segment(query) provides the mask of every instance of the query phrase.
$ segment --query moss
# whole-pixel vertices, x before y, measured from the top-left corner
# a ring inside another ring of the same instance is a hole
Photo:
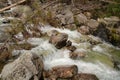
[[[88,57],[84,58],[84,61],[90,62],[88,61],[96,63],[96,61],[99,61],[106,65],[111,66],[109,67],[113,67],[113,64],[110,58],[106,55],[105,54],[92,51],[89,51],[88,53]]]
[[[110,54],[120,61],[120,50],[118,49],[119,50],[113,49],[112,49],[110,53]]]

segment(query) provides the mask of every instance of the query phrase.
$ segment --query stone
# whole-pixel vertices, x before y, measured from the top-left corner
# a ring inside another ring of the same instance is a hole
[[[85,16],[89,19],[91,19],[92,15],[90,12],[84,12]]]
[[[69,54],[70,56],[70,58],[74,59],[78,59],[81,58],[79,59],[84,58],[86,57],[86,53],[84,52],[73,52]]]
[[[50,71],[46,71],[44,74],[45,77],[49,79],[55,80],[58,79],[67,79],[71,78],[77,74],[78,72],[78,67],[75,65],[64,65],[60,66],[57,66],[53,67]],[[46,80],[47,80],[48,79],[46,79]]]
[[[80,32],[82,34],[86,35],[90,33],[89,28],[88,26],[82,26],[78,28],[78,32]]]
[[[57,33],[53,34],[52,34],[49,40],[49,42],[53,44],[54,46],[55,44],[55,47],[59,49],[65,46],[68,39],[68,35],[64,33],[60,33],[56,34]]]
[[[67,49],[73,52],[77,49],[76,48],[75,46],[70,46],[68,47],[67,48]]]
[[[88,20],[87,25],[88,26],[92,29],[96,29],[99,25],[99,24],[96,20],[92,19],[90,20]]]
[[[64,27],[71,30],[76,30],[77,28],[78,27],[74,24],[67,24],[69,25],[65,25]]]
[[[66,47],[68,47],[72,45],[72,43],[69,39],[66,43]]]
[[[2,80],[41,80],[42,76],[42,74],[44,66],[42,61],[40,57],[35,54],[29,53],[25,53],[23,54],[17,59],[13,62],[9,63],[10,64],[5,65],[1,73],[1,76]]]
[[[88,21],[86,16],[83,14],[81,13],[75,16],[76,20],[79,24],[83,24],[87,22]]]
[[[66,24],[70,24],[74,23],[74,19],[72,11],[68,10],[66,10],[65,18]]]
[[[93,33],[93,35],[97,36],[104,40],[108,42],[109,40],[109,31],[105,25],[104,23],[100,23],[98,27]]]
[[[80,73],[76,75],[71,79],[74,80],[100,80],[95,76],[97,75],[85,73]]]
[[[10,39],[10,35],[6,34],[8,33],[0,32],[0,43],[5,42],[9,37]]]
[[[63,25],[68,25],[74,23],[74,19],[72,11],[71,12],[68,8],[67,10],[63,10],[61,14],[56,15],[56,16],[60,21],[62,26]]]
[[[1,62],[5,63],[10,57],[11,59],[12,54],[10,49],[9,51],[9,45],[3,45],[5,46],[0,46],[0,62]]]

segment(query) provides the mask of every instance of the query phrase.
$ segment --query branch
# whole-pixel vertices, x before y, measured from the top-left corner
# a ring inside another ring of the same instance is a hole
[[[4,8],[0,9],[0,13],[1,13],[6,10],[7,10],[15,6],[25,2],[27,0],[22,0],[20,1],[15,3],[11,5]]]

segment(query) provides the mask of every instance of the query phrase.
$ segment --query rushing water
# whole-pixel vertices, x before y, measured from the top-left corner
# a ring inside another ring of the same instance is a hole
[[[75,51],[83,51],[87,53],[87,55],[86,59],[72,60],[74,59],[69,58],[69,55],[70,51],[64,48],[62,49],[56,49],[53,45],[48,42],[48,39],[44,38],[31,38],[27,41],[31,43],[31,44],[38,45],[37,47],[32,49],[31,52],[38,53],[36,54],[43,55],[44,57],[45,70],[46,69],[50,69],[54,66],[59,65],[72,65],[74,64],[78,66],[79,72],[87,73],[91,73],[96,74],[97,77],[101,80],[120,80],[120,71],[118,71],[112,68],[113,66],[113,65],[110,59],[111,54],[111,50],[114,49],[119,51],[118,54],[120,51],[120,50],[115,48],[115,47],[111,45],[104,42],[100,43],[102,44],[94,45],[95,46],[91,45],[88,41],[80,42],[83,37],[85,41],[86,37],[83,36],[85,35],[82,35],[76,31],[71,31],[67,29],[51,28],[53,27],[47,26],[46,27],[42,27],[41,29],[43,33],[47,33],[49,37],[50,35],[50,31],[52,30],[56,30],[60,32],[67,33],[69,36],[69,40],[71,40],[73,45],[77,47],[77,50]],[[88,38],[92,38],[94,40],[101,41],[100,39],[90,35],[91,36],[87,36]]]
[[[110,57],[113,53],[115,49],[119,55],[120,51],[120,49],[113,46],[100,40],[100,39],[91,35],[87,36],[85,36],[79,33],[75,30],[76,31],[71,31],[67,29],[63,29],[55,28],[49,26],[41,27],[42,33],[47,33],[48,35],[48,36],[41,38],[30,38],[29,37],[28,42],[34,45],[36,45],[38,46],[34,48],[29,51],[25,51],[25,50],[20,51],[21,53],[26,52],[30,52],[35,53],[44,57],[44,61],[45,69],[50,69],[54,66],[59,65],[72,65],[74,64],[78,66],[79,72],[88,73],[92,73],[96,75],[100,80],[120,80],[120,71],[113,69],[113,65],[111,61]],[[51,33],[49,32],[52,30],[56,30],[60,32],[67,33],[69,37],[69,40],[71,40],[73,45],[77,47],[77,49],[76,51],[86,52],[88,56],[83,59],[78,59],[74,60],[69,57],[69,55],[70,51],[65,48],[59,49],[57,49],[53,46],[55,45],[50,44],[48,40]],[[92,45],[85,39],[89,39],[88,38],[92,39],[94,41],[100,41],[101,43],[96,45]],[[14,53],[19,53],[19,51],[14,51]],[[120,57],[118,57],[118,60],[120,60]],[[115,53],[114,55],[116,55]]]

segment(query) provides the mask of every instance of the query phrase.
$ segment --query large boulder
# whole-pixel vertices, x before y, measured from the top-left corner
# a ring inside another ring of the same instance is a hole
[[[43,67],[43,63],[41,59],[41,58],[34,54],[30,53],[25,53],[23,54],[17,59],[13,62],[6,65],[4,67],[1,73],[1,76],[2,80],[41,80],[42,76],[43,69],[44,65]]]
[[[68,35],[64,33],[57,33],[57,31],[53,33],[50,38],[49,42],[53,44],[54,46],[55,44],[55,47],[59,49],[65,46],[68,39]]]
[[[98,27],[93,33],[93,35],[97,36],[108,42],[109,42],[109,31],[104,23],[100,23]]]
[[[77,74],[76,76],[74,76],[72,80],[100,80],[95,76],[97,75],[85,73],[81,73]]]
[[[50,79],[54,80],[59,79],[69,79],[76,75],[78,73],[78,69],[76,65],[65,65],[63,66],[56,66],[52,68],[52,70],[44,73],[44,76],[46,80]]]

